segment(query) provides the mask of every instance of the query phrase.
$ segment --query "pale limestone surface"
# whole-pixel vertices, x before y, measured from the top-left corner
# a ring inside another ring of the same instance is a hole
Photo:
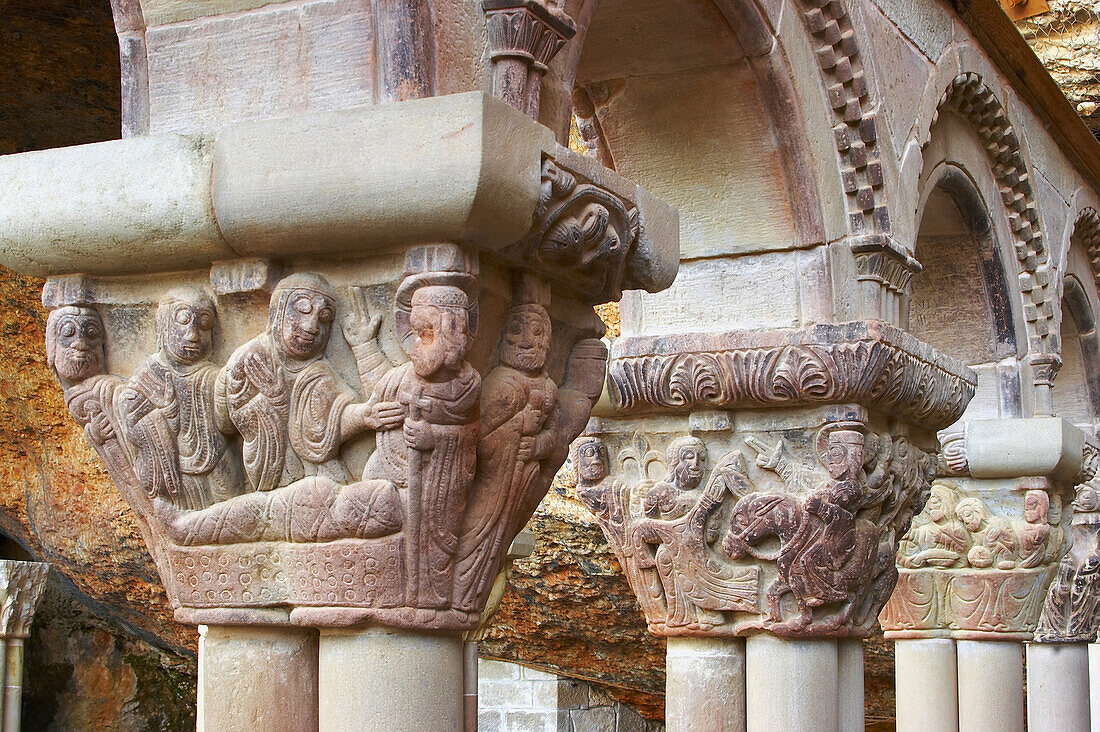
[[[745,640],[688,638],[668,638],[666,669],[666,729],[672,732],[688,732],[701,729],[713,729],[731,732],[744,732],[746,723],[746,694],[745,685],[746,663]]]
[[[895,642],[895,690],[897,701],[897,732],[956,732],[959,722],[959,700],[958,667],[954,640],[943,638],[900,640]]]

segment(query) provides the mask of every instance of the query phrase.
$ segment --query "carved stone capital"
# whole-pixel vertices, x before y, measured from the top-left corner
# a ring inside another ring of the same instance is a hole
[[[0,560],[0,637],[21,639],[28,636],[33,622],[37,604],[45,588],[50,565],[44,563],[7,560]]]
[[[516,537],[541,499],[603,389],[607,357],[602,324],[591,309],[550,278],[508,268],[506,254],[490,262],[472,248],[433,243],[393,253],[291,266],[280,280],[261,261],[218,262],[209,269],[126,279],[69,275],[47,281],[43,299],[52,307],[46,333],[47,360],[62,387],[69,410],[134,512],[180,621],[195,624],[285,623],[321,627],[376,623],[404,628],[461,631],[476,629]]]
[[[494,94],[510,105],[534,119],[538,118],[541,79],[551,61],[576,31],[575,23],[566,15],[559,2],[551,0],[483,0],[483,6],[487,19],[494,78]]]
[[[867,635],[897,578],[893,559],[898,540],[926,495],[936,459],[908,438],[904,429],[893,432],[858,408],[815,410],[715,412],[647,419],[642,425],[631,419],[599,419],[573,447],[573,462],[578,474],[577,495],[596,516],[643,609],[651,632],[660,635],[744,635],[762,631],[790,637]]]
[[[1068,541],[1071,514],[1057,485],[1044,477],[992,480],[947,477],[935,480],[927,503],[902,541],[897,554],[899,577],[897,587],[879,617],[887,638],[951,637],[960,639],[1029,640],[1039,620],[1044,598]]]
[[[1095,448],[1088,470],[1093,473],[1087,481],[1077,486],[1067,550],[1057,567],[1045,599],[1035,637],[1039,642],[1091,643],[1096,641],[1100,627],[1100,490],[1095,473]]]
[[[880,321],[856,321],[842,324],[822,324],[807,329],[621,338],[613,346],[609,370],[612,399],[617,410],[637,413],[658,411],[685,412],[696,409],[788,406],[853,403],[895,415],[914,424],[935,429],[958,419],[973,395],[977,376],[962,364],[944,356],[907,333]]]

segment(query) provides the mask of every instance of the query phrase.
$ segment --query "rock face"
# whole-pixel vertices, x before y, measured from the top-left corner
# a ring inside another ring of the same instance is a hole
[[[1051,0],[1050,12],[1019,22],[1018,27],[1052,76],[1095,134],[1100,132],[1100,39],[1100,5],[1094,0]]]

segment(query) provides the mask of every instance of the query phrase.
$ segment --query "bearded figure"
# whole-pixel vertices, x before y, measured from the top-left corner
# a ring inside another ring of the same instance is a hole
[[[480,596],[487,591],[504,560],[506,546],[522,528],[525,506],[539,500],[541,461],[549,457],[558,438],[558,386],[546,374],[545,367],[551,336],[551,321],[545,309],[539,304],[522,304],[512,308],[506,318],[499,348],[500,364],[488,374],[482,391],[481,410],[482,439],[478,447],[478,470],[471,494],[459,548],[456,581],[456,607],[473,612],[480,606]]]
[[[708,456],[706,446],[701,439],[691,436],[674,439],[667,450],[668,474],[664,481],[655,484],[645,495],[643,502],[643,510],[649,518],[671,519],[678,518],[686,514],[698,502],[698,496],[694,492],[702,482]]]
[[[395,485],[384,479],[352,482],[339,454],[342,443],[362,432],[400,424],[401,416],[391,404],[361,403],[324,356],[336,310],[336,296],[326,279],[317,274],[296,274],[283,279],[272,292],[268,328],[264,333],[240,347],[230,358],[217,384],[217,395],[232,424],[243,438],[244,469],[252,491],[197,511],[182,510],[160,499],[155,506],[173,540],[179,544],[223,544],[262,541],[318,542],[349,538],[377,538],[400,530],[404,513]]]
[[[158,352],[147,359],[134,374],[124,394],[126,435],[139,452],[136,468],[141,482],[151,497],[160,496],[181,508],[197,510],[239,494],[242,477],[239,462],[228,448],[226,436],[235,432],[226,412],[215,408],[215,386],[219,370],[209,359],[216,314],[213,300],[197,288],[178,288],[162,297],[156,316]]]
[[[377,436],[377,448],[368,461],[364,478],[385,479],[395,484],[405,493],[408,518],[406,533],[407,604],[423,609],[446,609],[452,606],[458,537],[475,468],[480,425],[481,376],[465,359],[471,338],[470,301],[464,289],[449,285],[424,284],[416,288],[408,299],[406,347],[411,360],[385,373],[374,387],[370,403],[388,413],[395,410],[399,419],[383,425]],[[399,302],[408,296],[399,291]]]
[[[88,442],[100,456],[110,476],[129,502],[139,498],[134,489],[139,485],[133,466],[133,455],[124,438],[123,401],[124,381],[106,373],[105,330],[99,313],[94,308],[78,306],[64,306],[49,313],[46,329],[47,364],[64,390],[64,400],[72,416],[83,429]]]

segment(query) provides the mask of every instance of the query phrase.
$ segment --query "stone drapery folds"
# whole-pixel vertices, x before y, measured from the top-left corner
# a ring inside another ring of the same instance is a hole
[[[644,610],[651,632],[666,636],[737,636],[765,632],[784,637],[858,637],[870,633],[897,580],[895,551],[924,503],[938,470],[934,430],[959,418],[974,393],[974,373],[890,324],[875,320],[817,325],[806,329],[628,337],[614,343],[609,370],[612,410],[603,410],[574,448],[578,497],[596,516]]]
[[[47,280],[42,302],[51,309],[46,337],[49,364],[64,391],[66,404],[135,514],[180,622],[220,624],[291,624],[326,627],[375,623],[409,629],[462,631],[475,628],[512,543],[543,496],[603,390],[607,356],[601,325],[587,301],[618,298],[624,288],[658,289],[676,273],[675,213],[614,174],[559,148],[557,163],[536,146],[519,157],[546,189],[516,188],[530,205],[530,231],[511,246],[441,243],[382,247],[297,261],[250,259],[211,262],[209,269],[143,274],[125,281],[108,275],[59,275]],[[490,100],[489,107],[515,125],[514,112]]]

